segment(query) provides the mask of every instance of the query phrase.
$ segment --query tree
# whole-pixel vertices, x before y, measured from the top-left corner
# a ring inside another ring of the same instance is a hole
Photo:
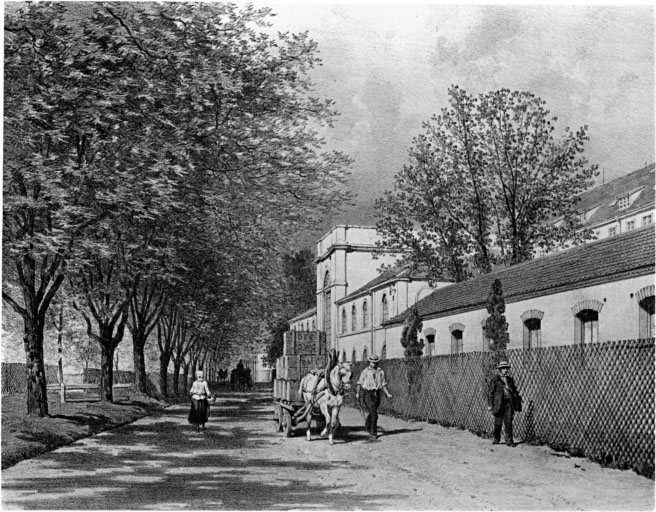
[[[404,349],[404,354],[406,358],[420,357],[423,353],[424,342],[418,339],[418,333],[421,331],[423,324],[416,307],[412,307],[410,313],[405,319],[400,342]]]
[[[486,338],[490,340],[491,356],[488,366],[485,373],[488,380],[493,376],[497,365],[502,361],[506,359],[506,350],[509,339],[508,326],[505,315],[505,303],[502,286],[500,279],[496,278],[491,285],[486,304],[486,308],[489,315],[485,322],[484,331]]]
[[[579,194],[592,185],[597,166],[589,166],[583,154],[587,126],[573,132],[567,128],[558,140],[554,134],[557,117],[550,117],[544,101],[528,92],[501,90],[473,96],[455,86],[449,90],[450,106],[423,125],[425,133],[415,138],[409,152],[410,160],[396,176],[394,190],[386,192],[383,198],[377,201],[377,227],[383,235],[382,247],[392,252],[406,252],[405,260],[428,271],[430,280],[436,281],[447,276],[459,281],[469,278],[473,272],[488,273],[496,264],[511,265],[531,259],[536,248],[551,249],[581,242],[592,235],[582,228],[580,216],[576,209]]]
[[[115,3],[29,3],[9,12],[5,23],[5,73],[3,255],[9,279],[18,285],[18,297],[3,286],[3,298],[23,319],[28,374],[28,413],[47,414],[46,385],[43,364],[44,317],[66,274],[102,259],[107,266],[111,259],[99,234],[110,225],[112,236],[125,236],[123,284],[135,293],[141,293],[135,283],[165,281],[185,278],[176,252],[195,239],[208,236],[203,245],[213,247],[223,268],[213,268],[222,295],[234,290],[237,274],[245,284],[238,302],[261,305],[269,282],[267,260],[305,227],[310,227],[351,194],[341,189],[351,160],[339,152],[325,150],[318,128],[330,126],[336,114],[331,101],[315,97],[308,73],[319,64],[316,44],[306,35],[268,32],[270,10],[219,3],[193,4]],[[177,238],[167,245],[166,234],[174,231]],[[150,257],[158,260],[157,267],[144,262]],[[156,276],[144,272],[144,268],[157,268]],[[226,295],[213,297],[215,301],[232,300]],[[143,341],[138,335],[136,359]]]

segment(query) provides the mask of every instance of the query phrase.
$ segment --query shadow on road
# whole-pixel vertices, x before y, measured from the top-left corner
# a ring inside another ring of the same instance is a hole
[[[369,494],[353,494],[347,477],[343,485],[322,486],[320,473],[338,470],[363,469],[351,461],[343,460],[310,461],[248,456],[249,451],[270,448],[275,442],[272,430],[254,428],[260,422],[271,422],[270,398],[229,394],[220,400],[218,419],[210,419],[207,430],[195,433],[185,419],[189,410],[186,404],[175,405],[144,422],[126,426],[51,453],[39,458],[40,470],[39,475],[25,474],[3,482],[3,506],[8,509],[15,505],[31,509],[163,509],[180,508],[264,509],[268,510],[298,508],[367,509],[382,498],[401,499],[405,496],[386,495],[378,489]],[[354,440],[361,438],[362,427],[343,427],[340,438]]]

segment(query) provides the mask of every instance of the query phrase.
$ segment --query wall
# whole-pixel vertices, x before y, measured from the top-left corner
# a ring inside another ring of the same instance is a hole
[[[581,301],[594,300],[602,302],[603,306],[599,314],[599,340],[639,338],[639,304],[631,294],[635,294],[643,287],[653,285],[653,276],[642,276],[621,281],[544,296],[518,302],[507,303],[505,315],[509,326],[510,348],[521,348],[523,344],[523,323],[520,317],[527,310],[536,309],[544,312],[541,328],[542,343],[543,347],[574,343],[574,317],[571,308]],[[451,353],[451,337],[449,326],[458,322],[465,326],[463,337],[463,352],[479,351],[483,349],[482,324],[488,315],[484,307],[476,310],[435,319],[424,320],[422,329],[432,328],[436,330],[434,355]]]

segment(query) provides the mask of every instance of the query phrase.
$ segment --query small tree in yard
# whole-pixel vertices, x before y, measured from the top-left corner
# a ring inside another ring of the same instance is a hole
[[[486,337],[490,340],[491,350],[491,356],[488,360],[488,366],[486,369],[486,382],[492,377],[499,362],[506,359],[506,350],[509,339],[508,330],[508,325],[505,315],[505,303],[501,281],[497,278],[492,283],[488,297],[486,307],[489,314],[485,324],[484,330]]]
[[[401,343],[404,348],[404,354],[406,358],[418,357],[422,356],[423,352],[424,342],[418,339],[418,334],[421,330],[423,326],[423,322],[421,320],[416,307],[413,307],[409,315],[405,320],[401,338]]]

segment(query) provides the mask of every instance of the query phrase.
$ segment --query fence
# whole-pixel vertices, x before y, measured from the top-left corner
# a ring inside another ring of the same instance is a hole
[[[18,393],[24,393],[27,386],[26,367],[25,363],[14,363],[2,362],[1,370],[2,386],[2,395]],[[66,383],[84,383],[95,384],[100,382],[101,370],[97,368],[83,369],[83,374],[67,374],[63,377]],[[113,371],[113,384],[133,384],[135,380],[133,371]],[[148,373],[148,380],[147,385],[149,393],[154,396],[161,395],[159,372]],[[45,365],[46,380],[49,384],[58,383],[58,367],[54,365]],[[179,391],[184,393],[187,391],[188,385],[181,374],[178,381]],[[168,393],[173,394],[173,375],[169,373],[167,379]],[[209,386],[218,386],[218,382],[213,382]]]
[[[23,363],[14,363],[2,362],[1,369],[1,389],[2,395],[13,393],[24,393],[27,387],[27,382],[26,365]],[[53,383],[58,383],[58,367],[55,365],[45,365],[46,381]]]
[[[654,479],[654,339],[641,340],[627,340],[586,345],[510,350],[506,353],[523,400],[523,411],[515,415],[515,431],[518,438],[538,444],[547,444],[558,450],[565,450],[575,456],[585,456],[610,466],[633,470],[642,475]],[[393,415],[464,428],[480,435],[490,434],[493,427],[492,417],[487,409],[486,368],[490,367],[491,355],[488,351],[462,354],[419,358],[413,360],[399,359],[381,361],[390,391],[395,397],[392,401],[383,400],[380,411]],[[354,376],[358,376],[367,363],[359,362],[354,365]]]

